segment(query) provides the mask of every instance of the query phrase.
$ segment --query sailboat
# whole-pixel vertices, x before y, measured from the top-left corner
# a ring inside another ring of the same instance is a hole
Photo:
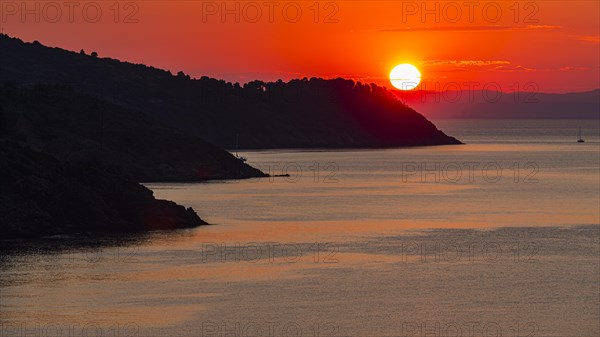
[[[242,156],[238,156],[239,142],[239,134],[240,133],[236,134],[236,151],[235,155],[240,161],[244,162],[248,161],[246,160],[248,159]]]
[[[583,143],[585,142],[582,137],[581,134],[581,128],[579,128],[579,136],[577,142],[579,143]]]

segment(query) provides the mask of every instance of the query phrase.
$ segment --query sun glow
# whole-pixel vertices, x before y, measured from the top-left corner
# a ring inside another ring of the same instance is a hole
[[[389,76],[391,84],[398,89],[403,90],[412,90],[418,86],[421,80],[421,74],[418,69],[414,66],[410,64],[400,64],[392,69]]]

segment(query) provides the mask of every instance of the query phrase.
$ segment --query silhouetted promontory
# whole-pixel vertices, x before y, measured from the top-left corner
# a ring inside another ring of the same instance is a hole
[[[203,141],[151,120],[145,115],[75,91],[70,87],[58,85],[5,85],[0,85],[0,191],[0,230],[3,238],[37,237],[60,234],[118,233],[193,227],[205,224],[191,208],[186,209],[170,201],[156,200],[150,190],[137,182],[142,181],[197,181],[265,176],[262,172],[247,165],[227,152]]]
[[[1,230],[4,237],[32,237],[65,233],[128,232],[143,230],[191,227],[206,224],[192,211],[169,201],[157,200],[140,182],[202,181],[217,179],[236,179],[267,176],[220,148],[234,148],[239,135],[239,148],[252,149],[283,148],[356,148],[459,144],[458,140],[446,135],[420,114],[404,105],[389,91],[373,84],[364,84],[342,79],[325,80],[317,78],[267,83],[254,81],[243,86],[205,77],[196,80],[181,72],[174,76],[168,71],[87,54],[46,47],[37,42],[29,43],[0,34],[0,202]]]
[[[0,85],[0,202],[1,230],[3,238],[37,237],[60,234],[109,234],[152,230],[194,227],[206,224],[191,208],[185,208],[169,201],[155,199],[152,192],[137,182],[145,178],[161,180],[190,178],[203,180],[217,177],[208,171],[197,171],[193,164],[198,162],[207,163],[212,159],[218,169],[228,165],[221,158],[231,157],[231,169],[238,168],[240,172],[262,174],[260,171],[247,167],[226,152],[183,136],[179,137],[177,131],[149,121],[145,116],[75,92],[69,87],[36,85],[31,87],[18,87],[11,85]],[[171,170],[160,165],[161,161],[172,160],[177,166],[179,157],[194,153],[201,155]],[[175,145],[170,152],[159,146],[151,155],[144,151],[144,145],[153,145],[153,140]],[[177,146],[185,146],[179,152]]]
[[[26,86],[0,85],[0,120],[5,138],[23,142],[41,151],[53,155],[59,159],[79,163],[100,164],[117,168],[123,176],[135,181],[147,182],[200,181],[219,179],[236,179],[266,176],[262,172],[247,165],[229,153],[200,139],[159,123],[142,113],[119,106],[90,95],[79,93],[67,86],[57,85],[38,85]]]
[[[270,82],[253,81],[242,86],[206,77],[194,79],[182,72],[174,75],[167,71],[143,65],[124,62],[108,58],[96,57],[60,49],[46,47],[37,42],[25,43],[18,39],[2,35],[0,39],[0,79],[21,84],[50,83],[67,84],[77,91],[93,95],[125,108],[138,111],[157,121],[171,126],[190,136],[200,137],[222,148],[236,148],[236,136],[239,135],[239,147],[247,149],[291,148],[356,148],[459,144],[458,140],[446,135],[420,114],[403,104],[391,91],[373,84],[365,84],[343,79],[326,80],[317,78]]]
[[[154,199],[151,191],[138,183],[122,178],[120,172],[108,170],[100,165],[87,165],[81,162],[61,161],[50,155],[32,149],[24,144],[0,138],[0,208],[2,238],[14,238],[37,237],[60,234],[75,234],[120,233],[152,230],[194,227],[205,224],[191,208],[186,209],[170,201]]]

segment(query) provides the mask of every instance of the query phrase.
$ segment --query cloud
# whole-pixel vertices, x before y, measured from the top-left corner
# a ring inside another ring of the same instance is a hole
[[[420,65],[426,67],[433,67],[435,72],[467,72],[472,71],[476,72],[495,71],[526,72],[536,71],[536,69],[526,67],[519,65],[513,65],[510,61],[502,60],[429,60],[420,62]]]
[[[500,25],[482,25],[478,26],[474,25],[468,26],[436,26],[414,27],[391,28],[374,30],[377,32],[469,32],[492,31],[528,31],[561,29],[563,26],[543,25],[530,25],[522,26]]]
[[[581,41],[592,43],[600,43],[600,36],[579,36],[577,39]]]
[[[444,65],[457,66],[480,66],[501,65],[510,64],[510,61],[498,60],[431,60],[427,61],[424,61],[419,64],[423,65],[442,66]]]
[[[536,69],[524,67],[525,66],[516,65],[518,66],[498,66],[493,69],[497,71],[514,72],[531,72],[536,71]]]
[[[570,66],[566,66],[558,69],[560,71],[585,71],[592,70],[592,68],[586,67],[580,67]]]

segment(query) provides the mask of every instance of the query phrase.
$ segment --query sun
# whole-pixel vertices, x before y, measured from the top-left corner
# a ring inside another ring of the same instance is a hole
[[[398,89],[403,90],[412,90],[418,86],[421,80],[421,74],[418,69],[414,66],[410,64],[400,64],[392,69],[389,76],[391,84]]]

